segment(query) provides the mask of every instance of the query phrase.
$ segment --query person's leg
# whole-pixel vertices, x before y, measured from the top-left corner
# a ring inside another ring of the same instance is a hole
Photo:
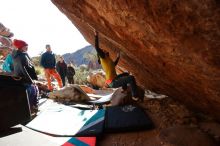
[[[129,73],[123,72],[125,73],[122,73],[118,75],[117,76],[116,78],[124,77],[125,76],[129,76]]]
[[[34,105],[37,106],[39,102],[38,100],[39,90],[37,85],[33,84],[31,85],[33,89]]]
[[[68,77],[68,80],[69,84],[74,84],[74,80],[73,77]]]
[[[26,86],[25,84],[26,88],[28,97],[30,107],[34,106],[33,105],[33,100],[32,96],[33,98],[32,93],[31,85],[27,84]]]
[[[71,78],[72,81],[72,84],[74,84],[74,78],[72,76],[72,80]]]
[[[137,95],[137,90],[136,92],[137,88],[136,83],[134,76],[128,75],[124,76],[123,76],[113,80],[113,81],[110,85],[110,87],[116,88],[126,86],[128,84],[129,84],[131,88],[132,98],[132,99],[137,101],[138,100]]]
[[[69,77],[67,77],[68,83],[71,84],[71,78]]]
[[[117,75],[116,79],[127,76],[129,76],[129,73],[122,73],[118,75]],[[126,84],[122,85],[123,92],[124,91],[128,90],[127,89],[127,84]]]
[[[52,85],[51,84],[51,77],[50,70],[48,69],[44,69],[46,80],[47,78],[48,88],[51,92],[53,89]]]
[[[74,84],[74,78],[72,77],[68,77],[69,84]]]
[[[28,96],[30,107],[31,111],[33,112],[34,109],[37,108],[38,104],[38,89],[36,85],[32,84],[26,84],[26,86],[25,84]]]
[[[62,80],[60,76],[56,70],[55,69],[51,69],[51,73],[56,80],[57,80],[59,88],[62,88],[63,87],[62,82]]]
[[[65,76],[61,76],[63,86],[65,86]]]

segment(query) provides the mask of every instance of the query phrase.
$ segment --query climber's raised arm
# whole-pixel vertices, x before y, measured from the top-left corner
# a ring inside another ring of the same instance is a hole
[[[105,58],[105,54],[101,48],[100,50],[99,43],[99,38],[98,33],[99,32],[95,31],[95,48],[97,52],[97,55],[102,58]]]

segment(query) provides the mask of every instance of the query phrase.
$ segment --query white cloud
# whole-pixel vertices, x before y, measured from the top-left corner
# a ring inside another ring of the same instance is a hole
[[[28,53],[32,56],[38,55],[41,51],[45,51],[45,44],[51,44],[52,50],[57,54],[62,54],[75,51],[89,44],[66,16],[58,10],[56,6],[49,0],[0,0],[0,21],[14,33],[14,38],[19,39],[26,41],[29,45],[29,49]]]

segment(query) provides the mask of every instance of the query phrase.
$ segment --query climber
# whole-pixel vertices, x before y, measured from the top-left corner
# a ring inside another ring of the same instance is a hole
[[[111,88],[115,88],[122,87],[123,90],[125,91],[127,88],[127,84],[129,84],[131,88],[132,99],[135,101],[138,101],[139,99],[137,96],[137,89],[136,82],[134,76],[130,75],[127,73],[123,73],[118,75],[116,74],[116,70],[115,68],[120,58],[120,53],[117,54],[117,59],[114,61],[111,59],[108,52],[99,48],[99,42],[98,33],[95,29],[95,48],[97,52],[98,59],[99,65],[100,63],[102,67],[106,74],[105,76],[106,80],[106,86]]]

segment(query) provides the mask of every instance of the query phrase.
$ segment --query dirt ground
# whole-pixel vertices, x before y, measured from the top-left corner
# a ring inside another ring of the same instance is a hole
[[[189,110],[184,106],[175,101],[168,97],[164,98],[149,98],[145,97],[143,102],[137,104],[142,107],[152,120],[155,126],[155,128],[151,130],[143,131],[132,132],[120,133],[121,132],[115,133],[109,133],[105,134],[98,138],[97,143],[98,146],[220,146],[220,124],[210,117],[204,114],[196,112],[193,112]]]

